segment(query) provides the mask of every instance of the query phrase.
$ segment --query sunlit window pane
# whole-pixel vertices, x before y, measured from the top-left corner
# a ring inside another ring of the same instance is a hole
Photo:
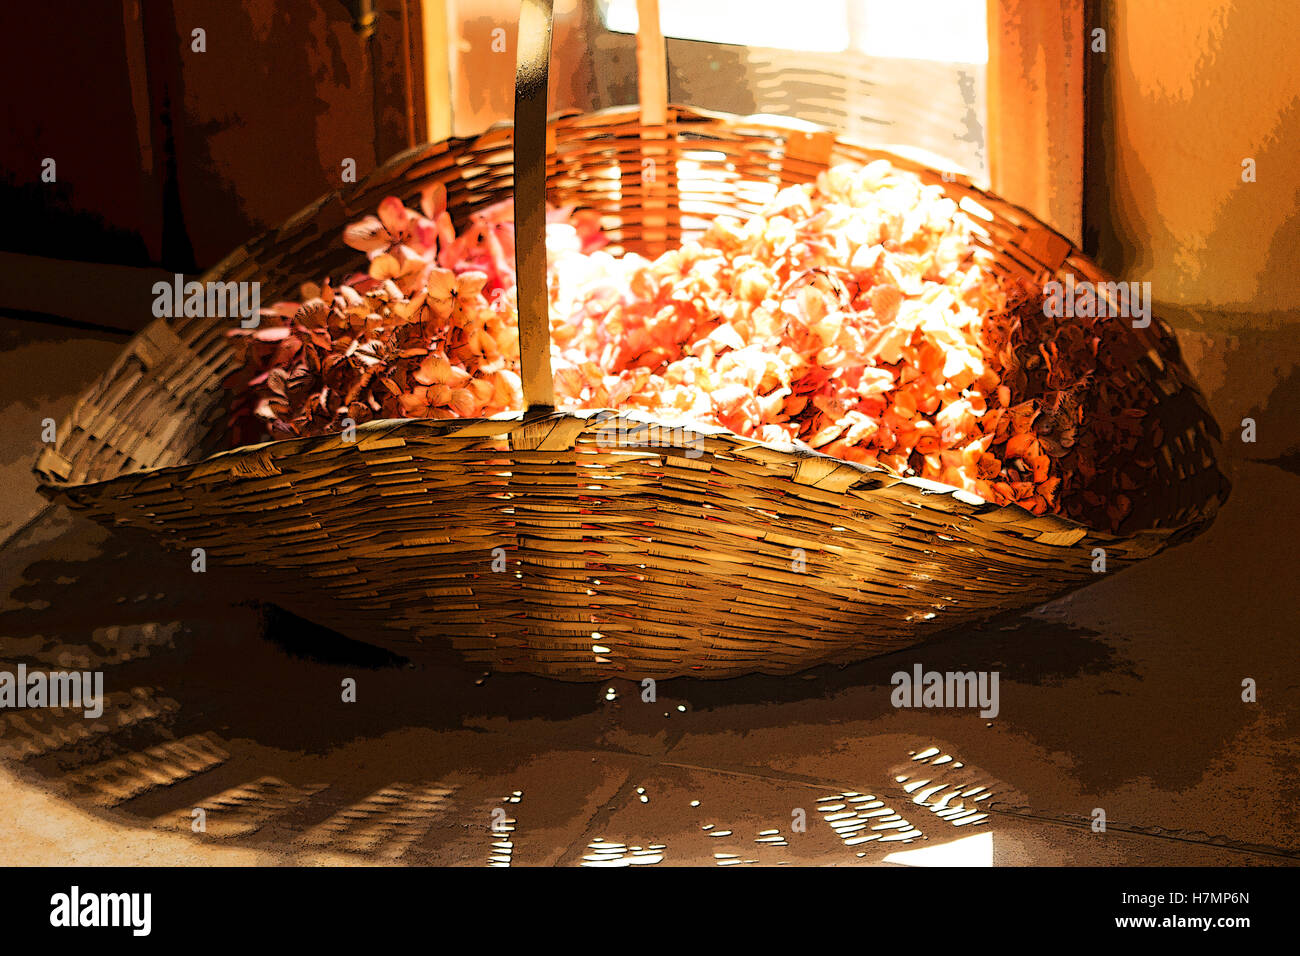
[[[986,0],[758,0],[660,0],[660,19],[665,36],[746,46],[819,52],[836,52],[852,49],[870,56],[975,64],[987,62]],[[612,32],[635,33],[638,21],[635,0],[601,0],[605,24]]]
[[[853,19],[852,39],[854,48],[870,56],[931,60],[956,63],[987,63],[986,0],[858,0],[851,4]]]
[[[827,52],[842,51],[849,47],[848,0],[764,0],[660,0],[660,17],[663,33],[669,37],[725,43],[744,46],[765,47]],[[636,33],[638,21],[635,0],[605,0],[605,24],[612,32]]]

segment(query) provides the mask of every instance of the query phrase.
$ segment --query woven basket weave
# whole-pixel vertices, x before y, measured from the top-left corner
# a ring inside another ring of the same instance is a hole
[[[336,435],[280,441],[221,452],[227,408],[220,381],[234,368],[226,318],[158,319],[136,336],[113,367],[83,396],[35,467],[46,493],[110,525],[143,529],[177,549],[205,548],[209,567],[258,572],[258,594],[318,622],[415,658],[452,649],[492,667],[569,679],[776,674],[893,651],[948,628],[1040,603],[1093,580],[1093,548],[1105,548],[1109,571],[1156,552],[1205,528],[1228,489],[1213,460],[1218,431],[1163,322],[1125,331],[1119,347],[1131,352],[1131,399],[1159,423],[1164,441],[1139,453],[1154,461],[1124,534],[1100,533],[1063,518],[984,503],[955,489],[703,427],[676,449],[636,438],[640,416],[553,412],[535,391],[550,372],[536,363],[540,316],[523,345],[528,412],[488,420],[382,421],[359,426],[355,443]],[[780,186],[810,181],[829,164],[884,159],[942,187],[983,225],[982,245],[995,269],[1041,282],[1067,273],[1101,283],[1107,278],[1070,243],[1020,208],[897,154],[844,141],[828,131],[770,117],[738,117],[671,105],[648,122],[644,106],[556,116],[546,126],[546,193],[551,202],[599,209],[614,243],[649,255],[694,234],[714,214],[751,214]],[[330,194],[223,260],[202,281],[260,281],[263,301],[295,296],[298,283],[355,270],[359,255],[341,242],[342,228],[392,194],[413,205],[424,186],[443,183],[458,227],[471,212],[509,196],[514,184],[511,127],[501,125],[479,136],[428,144],[395,157],[353,188]],[[521,341],[529,301],[520,263]],[[624,437],[615,447],[603,435],[618,425]],[[520,207],[520,247],[528,235]]]

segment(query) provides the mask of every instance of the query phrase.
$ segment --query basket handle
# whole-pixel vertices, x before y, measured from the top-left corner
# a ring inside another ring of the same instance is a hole
[[[550,354],[549,314],[546,278],[545,213],[547,152],[547,93],[553,19],[553,0],[522,0],[518,31],[514,131],[514,202],[516,271],[522,392],[527,409],[544,411],[555,407]],[[642,126],[661,127],[666,123],[666,53],[659,23],[658,0],[638,0],[637,64]]]
[[[660,127],[666,125],[667,99],[667,74],[666,49],[659,12],[659,0],[637,0],[638,18],[637,45],[638,89],[642,127]]]

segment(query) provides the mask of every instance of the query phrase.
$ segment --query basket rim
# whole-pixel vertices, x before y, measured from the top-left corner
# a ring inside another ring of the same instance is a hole
[[[280,439],[223,450],[196,461],[127,472],[111,478],[82,483],[41,480],[40,490],[55,500],[74,490],[104,490],[113,486],[183,476],[189,479],[235,480],[273,477],[282,473],[275,463],[278,458],[299,455],[353,453],[380,448],[420,433],[435,438],[498,436],[506,439],[524,427],[551,426],[544,429],[548,434],[559,428],[577,434],[615,421],[680,429],[699,438],[717,440],[738,457],[757,461],[770,470],[779,465],[794,466],[789,480],[817,491],[848,495],[857,486],[860,493],[888,488],[903,491],[916,505],[998,524],[1012,524],[1027,537],[1048,545],[1069,547],[1084,539],[1109,542],[1149,542],[1151,549],[1188,527],[1206,522],[1217,510],[1219,499],[1213,499],[1194,519],[1180,524],[1141,529],[1129,534],[1115,534],[1052,512],[1038,516],[1015,504],[1000,505],[951,485],[914,476],[901,476],[882,466],[846,461],[802,444],[768,442],[742,436],[722,427],[691,421],[666,421],[634,409],[570,409],[539,414],[513,410],[487,418],[437,419],[379,419],[356,425],[356,440],[348,441],[339,433]],[[674,457],[668,446],[619,442],[620,451],[660,457]],[[807,481],[795,476],[803,462],[813,463]],[[512,451],[527,450],[529,445],[512,446]],[[763,452],[758,456],[744,454],[752,449]]]
[[[994,513],[1006,516],[1005,521],[1050,538],[1119,541],[1162,541],[1190,527],[1207,523],[1227,497],[1226,487],[1181,522],[1115,534],[1054,513],[1037,516],[1016,504],[998,505],[957,487],[914,476],[900,476],[884,466],[850,462],[801,444],[766,442],[738,435],[718,425],[656,419],[634,409],[558,409],[542,416],[523,411],[508,412],[485,419],[381,419],[357,425],[357,442],[344,442],[340,433],[273,440],[223,450],[195,461],[143,468],[92,481],[68,481],[43,466],[48,447],[33,465],[40,493],[55,500],[75,490],[98,491],[118,483],[189,474],[193,477],[219,473],[235,461],[251,461],[253,475],[273,459],[271,447],[292,455],[304,451],[339,451],[346,445],[357,451],[400,429],[408,428],[447,438],[468,429],[480,430],[489,423],[584,420],[603,415],[655,426],[684,427],[701,436],[719,439],[737,448],[758,448],[791,464],[811,460],[821,462],[820,468],[852,469],[864,480],[876,479],[879,487],[904,486],[943,510],[989,520]],[[997,200],[1003,208],[1013,210],[1031,227],[1043,230],[1057,240],[1054,263],[1041,264],[1051,274],[1085,255],[1073,242],[1020,206],[972,182],[967,174],[951,165],[949,180],[931,162],[946,159],[903,144],[872,144],[796,117],[760,113],[743,115],[670,102],[667,123],[700,121],[768,133],[771,137],[812,136],[828,154],[838,144],[861,151],[938,184]],[[248,250],[312,215],[336,200],[344,203],[452,144],[487,144],[498,138],[507,146],[515,124],[501,119],[477,134],[427,142],[396,153],[357,182],[318,197],[275,226],[256,234],[200,275],[197,282],[214,282],[244,260]],[[586,111],[571,107],[548,114],[548,129],[563,121],[587,117],[595,128],[623,118],[639,120],[639,103]],[[135,343],[166,318],[158,318],[133,335],[121,354],[128,354]],[[1086,259],[1093,272],[1106,279],[1112,278],[1100,265]],[[76,413],[76,407],[62,421],[67,424]],[[1152,325],[1168,326],[1156,315]]]

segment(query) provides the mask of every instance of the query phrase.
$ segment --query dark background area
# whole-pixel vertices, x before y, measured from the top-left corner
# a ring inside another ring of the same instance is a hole
[[[423,135],[423,112],[408,109],[407,81],[420,64],[420,32],[402,19],[406,4],[380,5],[373,35],[365,40],[355,29],[348,3],[262,0],[215,4],[201,0],[128,0],[124,3],[55,0],[38,4],[7,4],[0,13],[0,30],[32,53],[0,59],[0,85],[21,94],[4,97],[0,156],[0,201],[21,229],[5,230],[0,248],[18,253],[191,272],[211,265],[255,234],[286,218],[313,198],[339,187],[342,159],[356,159],[358,178]],[[48,156],[57,162],[57,183],[41,182],[41,161]],[[194,29],[206,31],[204,54],[191,51]]]

